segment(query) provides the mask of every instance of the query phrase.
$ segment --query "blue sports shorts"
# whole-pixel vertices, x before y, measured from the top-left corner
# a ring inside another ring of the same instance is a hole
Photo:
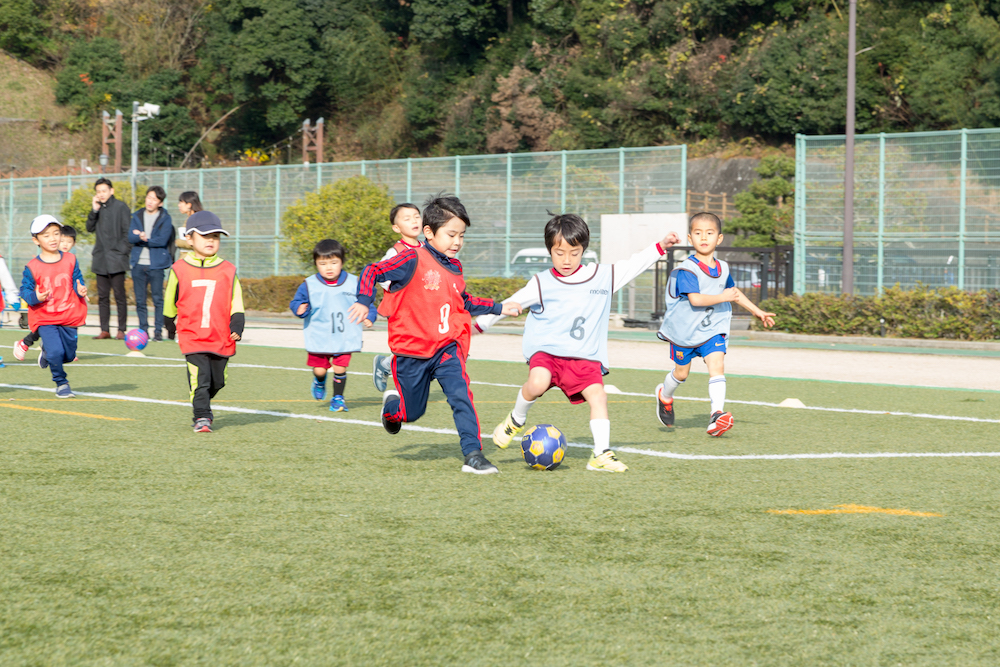
[[[705,357],[714,352],[721,352],[725,353],[727,350],[726,335],[720,334],[713,337],[698,347],[690,348],[678,347],[672,344],[670,347],[670,357],[677,364],[683,366],[688,365],[696,357]]]

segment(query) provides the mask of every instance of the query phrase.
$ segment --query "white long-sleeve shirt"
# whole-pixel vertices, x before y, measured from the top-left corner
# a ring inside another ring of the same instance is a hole
[[[0,256],[0,287],[3,291],[5,296],[5,300],[8,304],[19,303],[19,290],[13,279],[4,259]]]
[[[614,263],[613,279],[613,293],[618,291],[652,266],[665,252],[657,242],[625,260]],[[503,303],[516,302],[525,310],[541,303],[541,298],[538,281],[532,277],[525,286],[503,301]],[[563,282],[574,284],[581,283],[593,278],[597,270],[598,264],[593,263],[579,267],[577,271],[569,276],[559,276]],[[482,315],[476,318],[475,325],[479,331],[485,331],[506,316],[503,315]]]

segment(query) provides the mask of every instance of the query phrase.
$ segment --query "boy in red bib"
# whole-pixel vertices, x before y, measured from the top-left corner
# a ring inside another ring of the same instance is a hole
[[[164,316],[175,323],[179,345],[186,357],[188,378],[193,408],[195,432],[211,432],[213,417],[210,401],[225,385],[227,362],[236,352],[236,341],[240,340],[245,326],[245,318],[241,286],[233,264],[216,256],[222,235],[228,235],[217,216],[209,211],[199,211],[188,218],[185,234],[192,250],[171,266],[165,293]]]
[[[387,280],[391,282],[378,310],[389,321],[389,346],[394,355],[392,373],[396,389],[383,394],[382,424],[389,434],[398,434],[402,423],[416,421],[425,412],[431,380],[438,381],[451,407],[465,457],[462,471],[478,474],[498,473],[498,469],[483,456],[479,423],[465,367],[470,340],[472,314],[518,315],[521,310],[515,302],[502,306],[491,299],[472,297],[466,293],[461,264],[455,257],[462,248],[466,228],[471,225],[467,212],[456,196],[439,196],[429,200],[423,214],[425,245],[417,249],[408,248],[388,260],[369,265],[362,271],[358,301],[351,309],[351,321],[362,322],[373,300],[375,283]]]
[[[77,328],[85,324],[87,313],[86,297],[87,293],[83,277],[74,254],[59,251],[63,227],[52,215],[40,215],[32,221],[30,229],[35,244],[39,246],[39,255],[28,262],[22,277],[21,296],[28,305],[29,328],[39,334],[43,347],[38,362],[41,368],[49,368],[56,387],[56,398],[74,398],[63,366],[76,358]]]

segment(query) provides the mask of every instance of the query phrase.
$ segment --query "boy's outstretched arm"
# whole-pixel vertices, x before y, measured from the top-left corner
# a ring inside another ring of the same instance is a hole
[[[666,253],[667,249],[680,242],[675,232],[669,232],[661,241],[651,245],[628,259],[614,263],[613,292],[618,291],[648,269]]]
[[[516,313],[503,310],[498,314],[483,314],[476,318],[473,324],[473,333],[481,333],[488,329],[506,316],[515,316],[524,310],[540,303],[540,293],[537,279],[532,278],[524,287],[503,301],[500,305],[505,309],[508,305],[517,307]]]
[[[405,284],[412,276],[416,269],[417,263],[416,250],[406,250],[384,261],[369,264],[363,269],[359,282],[358,301],[348,309],[348,318],[351,322],[356,324],[366,319],[375,300],[375,285],[381,282],[400,283]]]
[[[738,295],[734,302],[751,312],[754,316],[762,322],[766,328],[774,327],[775,321],[775,313],[765,312],[757,306],[737,288],[731,288],[735,289]]]

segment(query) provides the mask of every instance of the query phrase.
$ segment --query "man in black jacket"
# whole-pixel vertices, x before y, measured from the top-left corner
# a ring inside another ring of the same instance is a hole
[[[86,224],[87,231],[95,234],[95,239],[91,269],[97,276],[101,333],[95,339],[110,339],[110,291],[114,289],[118,320],[117,339],[124,339],[127,323],[127,307],[125,287],[125,274],[128,269],[131,246],[128,240],[131,212],[125,203],[116,199],[112,183],[107,178],[99,178],[95,184],[95,194]]]

